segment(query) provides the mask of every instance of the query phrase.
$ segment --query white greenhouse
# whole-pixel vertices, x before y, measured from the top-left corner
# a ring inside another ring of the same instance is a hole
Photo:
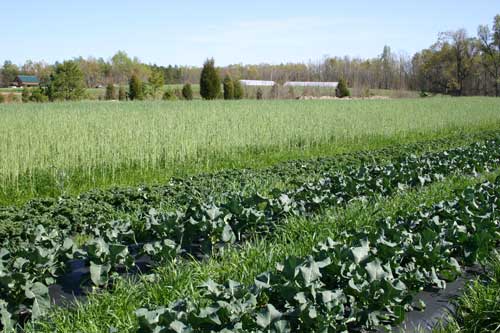
[[[320,87],[337,88],[338,84],[338,82],[293,82],[289,81],[284,84],[284,86],[299,87]]]
[[[251,80],[240,80],[240,83],[244,86],[274,86],[276,83],[273,81],[252,80]]]

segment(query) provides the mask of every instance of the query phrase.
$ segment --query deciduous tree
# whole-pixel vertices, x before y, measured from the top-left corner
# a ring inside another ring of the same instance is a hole
[[[18,66],[14,64],[10,61],[6,60],[3,65],[0,72],[1,76],[1,85],[5,87],[10,86],[14,80],[15,80],[17,75],[19,75],[19,70]]]
[[[483,54],[482,59],[482,63],[488,74],[492,77],[495,91],[495,96],[500,97],[500,15],[495,15],[492,32],[487,25],[481,25],[478,30],[478,38],[480,43],[480,47]]]

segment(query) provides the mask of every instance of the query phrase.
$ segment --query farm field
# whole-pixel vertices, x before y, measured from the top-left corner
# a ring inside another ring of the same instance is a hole
[[[0,140],[3,204],[0,208],[0,321],[5,331],[42,332],[316,332],[340,332],[399,326],[407,313],[423,307],[414,299],[423,288],[443,289],[471,265],[490,262],[500,241],[500,222],[497,211],[500,198],[500,102],[491,98],[337,101],[146,102],[138,103],[90,102],[0,106]]]
[[[336,155],[345,152],[374,149],[397,143],[409,143],[428,139],[474,133],[497,128],[500,121],[500,102],[492,98],[466,98],[462,99],[395,100],[351,101],[347,103],[332,101],[288,101],[180,102],[141,102],[137,103],[97,102],[9,105],[0,105],[0,202],[4,204],[21,203],[30,198],[66,194],[75,194],[95,188],[105,188],[117,185],[136,185],[142,183],[163,183],[173,176],[182,176],[231,168],[268,166],[280,161]]]
[[[118,279],[115,286],[103,294],[96,294],[75,308],[55,310],[47,320],[33,324],[36,331],[66,331],[72,327],[83,327],[89,332],[102,332],[111,325],[122,331],[135,331],[138,327],[154,329],[159,323],[146,323],[141,317],[154,318],[155,314],[136,309],[144,306],[154,309],[158,306],[171,304],[178,297],[189,297],[196,304],[202,304],[212,297],[196,287],[207,279],[224,282],[227,278],[249,284],[258,275],[290,256],[299,258],[289,264],[302,265],[300,257],[308,255],[316,243],[328,237],[337,240],[345,239],[345,232],[354,232],[343,241],[355,242],[346,249],[347,259],[350,250],[357,255],[360,238],[380,229],[385,234],[383,243],[375,242],[372,254],[369,245],[360,243],[368,252],[355,262],[363,274],[363,266],[378,261],[375,249],[382,251],[383,247],[398,239],[400,233],[390,233],[391,228],[406,228],[401,211],[411,220],[417,216],[423,216],[423,223],[436,223],[432,230],[446,230],[446,222],[455,227],[457,222],[470,223],[473,215],[482,231],[478,236],[459,238],[465,242],[456,249],[476,249],[470,253],[453,252],[460,262],[470,262],[480,258],[494,247],[498,222],[494,216],[483,215],[497,198],[496,186],[492,183],[475,184],[488,180],[493,181],[498,172],[488,173],[486,178],[457,177],[452,174],[470,175],[478,171],[487,172],[499,166],[498,143],[489,140],[482,144],[449,150],[441,153],[431,153],[416,157],[395,159],[393,164],[366,170],[363,175],[346,165],[337,176],[346,178],[330,184],[323,179],[317,185],[269,195],[258,200],[242,193],[239,203],[223,204],[224,200],[235,197],[229,193],[217,202],[199,204],[199,199],[189,200],[186,208],[179,208],[177,215],[184,211],[192,218],[204,223],[200,226],[186,224],[177,218],[171,220],[166,212],[148,210],[148,214],[138,214],[147,224],[120,222],[99,222],[67,225],[61,217],[77,219],[82,218],[69,202],[59,202],[60,207],[40,219],[50,230],[51,243],[47,244],[48,231],[36,227],[37,241],[30,246],[37,251],[44,246],[57,253],[90,256],[91,281],[104,289],[112,277],[111,272],[132,259],[131,254],[121,244],[139,243],[152,245],[143,247],[159,265],[153,276],[149,274],[142,279]],[[457,274],[457,262],[450,266],[448,247],[440,249],[429,243],[426,248],[432,253],[432,263],[424,261],[419,264],[432,266],[443,280],[452,280]],[[212,255],[202,263],[188,259],[168,260],[177,256],[174,244],[181,239],[180,248],[186,250],[193,244],[198,244]],[[405,283],[421,274],[428,277],[418,283],[444,285],[444,281],[429,273],[426,267],[423,271],[408,271],[409,277],[401,277]],[[23,210],[11,212],[18,222],[26,218],[29,222],[36,208],[41,212],[48,211],[42,201]],[[63,247],[52,247],[77,230],[87,235],[88,249],[65,239]],[[43,265],[36,270],[27,270],[28,278],[44,279],[55,273]],[[446,237],[453,249],[457,234],[445,232],[432,241],[441,242],[438,237]],[[382,227],[387,216],[402,218],[397,225]],[[226,242],[226,251],[207,250],[207,245]],[[181,226],[185,236],[176,239],[179,231],[168,230],[176,225]],[[118,198],[124,203],[124,197],[120,194],[113,200],[116,210],[121,210]],[[243,214],[237,204],[254,210],[251,215]],[[31,225],[25,223],[25,236],[36,232]],[[468,211],[468,222],[453,217],[465,213],[465,206]],[[378,305],[383,309],[393,306],[391,298]],[[371,327],[361,316],[356,319],[360,325]],[[148,204],[136,196],[135,207]],[[319,199],[318,193],[332,193],[330,198]],[[19,245],[25,252],[27,245],[20,235]],[[168,239],[168,243],[153,241],[155,237]],[[328,248],[335,253],[336,243],[332,241]],[[472,186],[454,200],[455,196],[468,186]],[[351,200],[360,197],[372,198],[367,201]],[[242,247],[229,245],[238,243],[246,239]],[[44,299],[48,295],[40,294],[35,301]],[[469,230],[465,223],[462,233]],[[300,286],[305,291],[312,286]],[[17,248],[10,242],[6,247]],[[431,204],[450,199],[446,203]],[[400,290],[401,296],[409,291]],[[409,251],[417,250],[410,245]],[[191,195],[197,191],[186,191]],[[315,215],[306,214],[316,211]]]

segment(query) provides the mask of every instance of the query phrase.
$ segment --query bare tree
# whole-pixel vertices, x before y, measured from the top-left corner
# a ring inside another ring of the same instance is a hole
[[[469,38],[465,29],[458,29],[460,30],[447,32],[440,34],[440,39],[442,43],[449,43],[453,51],[455,64],[456,86],[456,92],[458,96],[463,96],[464,82],[470,75],[473,67],[475,54],[477,52],[476,43],[473,38]]]
[[[478,29],[478,36],[482,53],[483,51],[482,63],[485,69],[493,79],[495,90],[495,96],[499,98],[500,92],[500,15],[497,15],[494,20],[493,33],[487,25],[481,25]]]

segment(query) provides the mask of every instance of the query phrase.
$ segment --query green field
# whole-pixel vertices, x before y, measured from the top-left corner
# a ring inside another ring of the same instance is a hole
[[[0,105],[0,149],[2,156],[0,163],[0,202],[8,203],[19,202],[31,197],[76,193],[96,187],[108,187],[114,185],[133,185],[145,182],[163,182],[170,177],[217,170],[232,167],[263,167],[282,160],[331,155],[354,150],[379,148],[389,144],[411,142],[427,138],[442,137],[455,132],[473,133],[497,127],[500,122],[499,100],[490,98],[363,101],[284,101],[144,102],[136,103],[96,102]]]
[[[500,98],[432,98],[377,100],[291,100],[92,102],[0,105],[0,329],[6,333],[213,332],[325,332],[370,330],[401,324],[405,312],[420,308],[413,298],[424,288],[442,289],[461,275],[465,267],[492,262],[500,240],[498,205],[500,198]],[[443,332],[470,328],[469,320],[480,320],[489,329],[499,323],[487,314],[499,312],[480,303],[481,294],[494,308],[497,282],[488,270],[459,302],[461,311]],[[60,299],[47,288],[62,285],[75,259],[90,270],[78,283],[86,288],[85,299],[72,305],[50,305]],[[150,261],[136,269],[144,255]]]

